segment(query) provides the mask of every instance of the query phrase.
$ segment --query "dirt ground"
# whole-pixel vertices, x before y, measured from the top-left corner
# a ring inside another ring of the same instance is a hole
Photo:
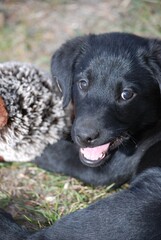
[[[30,62],[50,72],[50,59],[55,49],[59,47],[64,41],[72,37],[84,34],[93,33],[99,33],[113,31],[125,31],[151,37],[161,37],[161,0],[99,0],[88,0],[90,1],[80,0],[75,1],[69,0],[48,0],[44,1],[32,0],[24,0],[20,1],[12,0],[0,0],[0,62],[17,60],[18,61]],[[111,186],[95,189],[91,186],[87,186],[72,178],[51,174],[39,169],[35,166],[30,164],[0,164],[0,206],[9,211],[20,222],[28,227],[37,228],[51,224],[63,215],[75,210],[86,206],[91,202],[108,194]]]

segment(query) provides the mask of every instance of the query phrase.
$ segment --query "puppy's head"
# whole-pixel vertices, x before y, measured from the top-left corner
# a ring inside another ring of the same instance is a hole
[[[161,75],[161,43],[157,40],[142,38],[131,34],[117,33],[109,33],[111,34],[91,35],[76,38],[64,44],[54,55],[52,59],[52,74],[62,92],[64,100],[64,108],[68,105],[69,101],[72,100],[74,107],[75,118],[72,130],[72,137],[74,141],[80,148],[80,159],[86,164],[90,166],[97,166],[101,164],[114,153],[123,142],[128,141],[131,135],[136,138],[144,131],[155,124],[159,120],[161,110],[160,97]]]

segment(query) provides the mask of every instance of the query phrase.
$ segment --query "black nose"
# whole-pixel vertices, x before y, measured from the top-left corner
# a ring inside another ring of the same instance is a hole
[[[99,136],[99,132],[94,129],[86,128],[88,129],[77,129],[76,134],[76,140],[79,145],[88,146],[92,145],[98,138]]]

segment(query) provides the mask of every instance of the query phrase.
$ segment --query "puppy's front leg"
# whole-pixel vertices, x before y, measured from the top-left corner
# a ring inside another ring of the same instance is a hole
[[[82,210],[77,211],[61,219],[54,225],[35,234],[26,239],[29,240],[86,240],[84,239],[93,240],[103,240],[101,239],[110,240],[142,240],[140,239],[148,240],[150,239],[161,240],[161,230],[160,226],[161,220],[161,170],[156,168],[148,170],[137,177],[130,188],[105,199],[99,201]]]
[[[118,152],[114,158],[106,164],[102,166],[93,168],[86,166],[80,161],[79,156],[79,151],[76,145],[68,141],[61,140],[56,143],[47,147],[41,156],[37,157],[35,161],[38,166],[49,171],[53,172],[60,173],[74,177],[81,180],[87,184],[98,185],[109,185],[115,183],[115,185],[121,185],[130,178],[132,174],[135,170],[137,161],[133,162],[128,160],[127,156],[122,153]]]

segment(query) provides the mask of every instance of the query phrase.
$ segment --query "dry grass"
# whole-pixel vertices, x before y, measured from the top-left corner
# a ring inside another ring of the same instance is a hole
[[[30,0],[26,1],[6,0],[0,6],[0,61],[18,60],[19,61],[31,62],[44,68],[49,69],[50,58],[54,50],[65,40],[74,36],[90,32],[125,31],[152,37],[161,37],[161,4],[160,0],[112,0],[102,1],[95,0],[85,1],[81,0],[75,1],[60,0],[34,1]],[[51,224],[62,216],[77,209],[84,208],[90,203],[111,193],[110,186],[102,188],[95,189],[80,182],[72,178],[52,174],[44,171],[31,164],[0,164],[0,177],[1,181],[0,190],[0,206],[9,211],[20,222],[27,226],[36,229]]]
[[[45,226],[51,224],[57,220],[62,216],[66,214],[74,211],[77,209],[84,208],[92,202],[105,196],[111,193],[110,190],[112,186],[104,187],[100,187],[95,189],[91,186],[86,186],[82,183],[73,178],[62,176],[56,174],[52,174],[38,168],[32,164],[1,164],[0,179],[1,179],[0,196],[0,206],[8,211],[21,223],[25,223],[25,225],[31,228],[36,228]]]

